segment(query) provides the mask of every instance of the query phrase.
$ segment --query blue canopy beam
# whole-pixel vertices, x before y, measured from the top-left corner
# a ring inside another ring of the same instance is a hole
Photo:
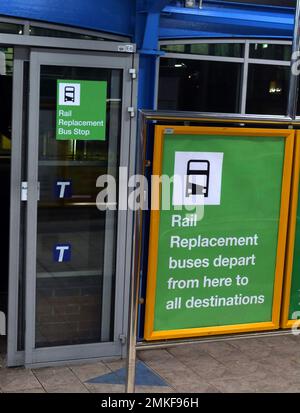
[[[294,10],[289,8],[275,7],[271,9],[270,7],[261,7],[257,8],[252,5],[243,5],[223,2],[223,4],[216,7],[216,3],[211,3],[204,2],[204,7],[201,9],[194,9],[170,6],[170,4],[163,9],[160,22],[160,30],[159,34],[160,38],[201,37],[215,37],[219,33],[219,37],[235,37],[239,36],[244,37],[265,37],[292,38],[294,18]]]

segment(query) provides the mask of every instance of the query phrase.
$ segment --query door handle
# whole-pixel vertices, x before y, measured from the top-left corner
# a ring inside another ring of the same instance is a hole
[[[26,181],[22,181],[21,186],[21,201],[27,201],[28,199],[28,182]]]
[[[27,202],[28,200],[28,182],[26,181],[22,181],[21,186],[21,201]],[[37,199],[39,202],[40,198],[40,182],[37,182]]]

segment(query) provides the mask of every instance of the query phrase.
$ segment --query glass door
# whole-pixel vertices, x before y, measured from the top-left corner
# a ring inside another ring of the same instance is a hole
[[[32,51],[30,57],[30,85],[26,241],[26,308],[25,365],[71,359],[122,355],[122,344],[120,340],[125,331],[124,318],[126,279],[126,212],[118,211],[117,200],[113,209],[104,211],[98,208],[96,201],[100,189],[95,185],[99,176],[110,175],[118,187],[118,176],[119,166],[129,167],[130,120],[127,108],[131,105],[131,80],[128,74],[132,63],[132,56],[98,55]]]

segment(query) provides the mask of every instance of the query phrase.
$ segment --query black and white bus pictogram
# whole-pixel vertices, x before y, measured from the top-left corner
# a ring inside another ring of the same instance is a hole
[[[64,102],[75,102],[75,87],[73,86],[65,86],[64,91]]]
[[[58,80],[59,93],[58,94],[58,105],[61,106],[80,106],[81,96],[81,84],[79,83],[69,83]]]
[[[186,183],[186,197],[193,195],[202,195],[206,198],[208,197],[209,189],[210,164],[208,160],[189,160],[187,164]]]
[[[172,200],[172,205],[176,206],[185,205],[193,206],[194,205],[220,205],[221,201],[222,174],[223,164],[223,152],[176,151],[174,162],[174,182]]]

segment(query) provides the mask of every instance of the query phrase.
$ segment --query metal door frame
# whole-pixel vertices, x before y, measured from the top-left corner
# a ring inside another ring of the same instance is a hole
[[[38,177],[38,149],[40,69],[41,65],[53,65],[87,67],[94,67],[123,70],[122,110],[119,166],[128,167],[129,175],[135,172],[136,120],[128,111],[128,107],[136,107],[137,83],[129,70],[137,67],[138,57],[133,53],[117,53],[115,45],[112,45],[111,53],[107,51],[107,41],[105,45],[104,52],[94,51],[48,49],[30,48],[30,70],[29,81],[30,87],[29,108],[27,176],[28,186],[28,195],[26,223],[26,262],[25,266],[26,272],[25,313],[26,324],[25,335],[25,351],[17,350],[18,330],[19,257],[21,194],[21,156],[22,134],[22,115],[23,103],[20,99],[20,94],[23,89],[23,61],[14,59],[13,111],[13,132],[11,198],[10,256],[8,330],[7,362],[9,366],[24,364],[28,366],[39,364],[40,365],[81,359],[112,357],[119,357],[126,355],[126,346],[123,345],[127,332],[129,296],[129,283],[130,279],[133,217],[132,211],[117,211],[117,217],[116,276],[114,342],[39,348],[35,348],[36,255],[37,203],[37,187],[34,183]]]
[[[20,261],[21,231],[21,187],[23,163],[22,155],[24,115],[23,111],[24,71],[24,65],[29,59],[27,49],[16,46],[14,48],[13,87],[12,128],[11,170],[10,199],[10,218],[9,241],[9,276],[8,297],[7,362],[7,366],[16,366],[24,364],[24,350],[18,350],[18,341],[19,335],[18,331],[19,315],[19,298],[21,274]]]

